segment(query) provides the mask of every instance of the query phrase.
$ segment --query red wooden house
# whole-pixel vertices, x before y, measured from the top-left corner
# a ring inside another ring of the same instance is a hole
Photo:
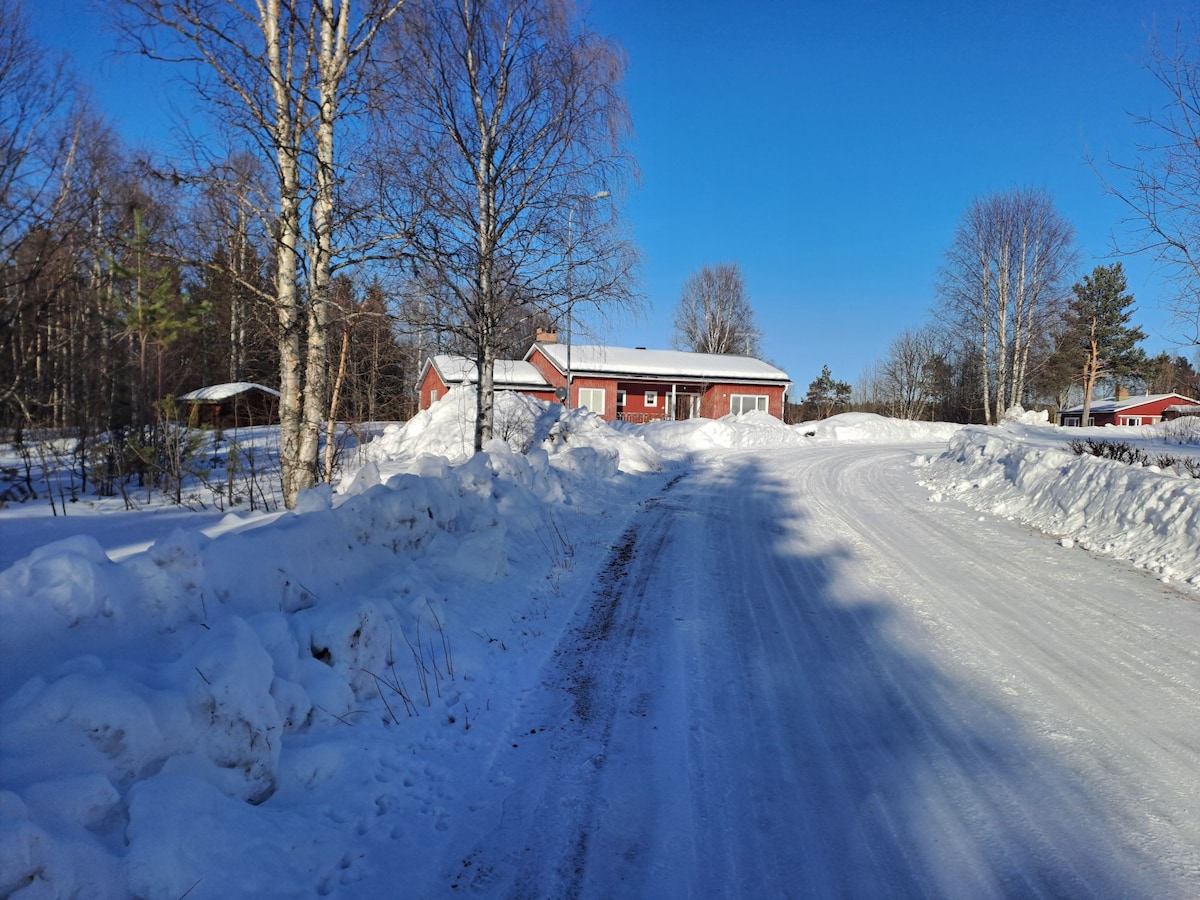
[[[785,394],[791,383],[784,371],[752,357],[589,345],[570,347],[571,406],[589,408],[608,421],[644,422],[662,419],[678,420],[696,417],[713,418],[757,410],[782,419]],[[495,381],[497,390],[518,390],[544,400],[554,400],[558,389],[566,395],[568,346],[549,339],[535,343],[522,361],[497,360]],[[420,409],[425,409],[454,384],[475,383],[474,362],[460,357],[434,357],[426,363],[420,384]]]
[[[646,422],[661,419],[679,420],[697,417],[713,418],[757,410],[783,418],[784,396],[791,383],[786,373],[762,360],[741,356],[587,345],[570,347],[572,406],[589,408],[608,421]],[[536,342],[525,357],[555,388],[567,386],[567,345],[554,342]]]
[[[463,356],[443,354],[427,358],[419,379],[419,408],[423,410],[442,397],[453,387],[477,382],[477,367],[474,360]],[[555,399],[554,387],[550,385],[535,367],[522,360],[497,360],[494,369],[494,386],[496,390],[518,391],[532,395],[538,399],[551,401]]]
[[[1137,426],[1156,424],[1164,418],[1164,413],[1170,406],[1195,405],[1197,401],[1176,393],[1166,394],[1144,395],[1094,401],[1091,405],[1087,425],[1102,426],[1106,425]],[[1059,411],[1059,424],[1066,426],[1081,426],[1083,407],[1078,406]]]

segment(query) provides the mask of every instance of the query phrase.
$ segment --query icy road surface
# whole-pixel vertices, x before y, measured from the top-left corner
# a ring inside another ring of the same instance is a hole
[[[728,453],[692,470],[640,510],[596,577],[594,589],[493,756],[488,781],[502,796],[493,814],[454,836],[448,857],[430,868],[423,892],[525,897],[1194,897],[1200,894],[1200,604],[1136,569],[1058,545],[1052,538],[950,503],[932,503],[913,463],[918,448],[827,447]]]

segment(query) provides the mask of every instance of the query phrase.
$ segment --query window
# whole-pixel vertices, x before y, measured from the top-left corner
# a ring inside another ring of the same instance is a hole
[[[598,414],[603,415],[605,411],[605,390],[597,388],[578,388],[578,407],[582,408],[586,408]]]
[[[658,395],[658,391],[646,391],[644,395],[644,405],[648,408],[657,406]]]
[[[768,412],[768,395],[755,395],[733,394],[731,398],[731,414],[738,415],[753,411]]]
[[[617,390],[617,404],[619,410],[624,407],[626,403],[626,390]]]
[[[436,402],[438,399],[438,392],[435,388],[430,391],[430,403]]]
[[[1142,425],[1142,417],[1126,417],[1125,424],[1129,426],[1138,426]]]

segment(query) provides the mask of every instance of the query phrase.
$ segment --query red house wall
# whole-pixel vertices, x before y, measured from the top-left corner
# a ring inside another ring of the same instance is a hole
[[[534,366],[552,387],[563,387],[566,382],[565,377],[545,356],[538,347],[528,359],[529,363]]]
[[[1161,419],[1163,412],[1167,407],[1182,402],[1178,396],[1166,398],[1143,404],[1120,411],[1114,415],[1105,414],[1102,422],[1100,416],[1096,416],[1096,425],[1112,423],[1117,424],[1125,424],[1130,417],[1141,417],[1143,420],[1141,424],[1154,424],[1154,422],[1145,422],[1146,417],[1152,417],[1156,422]]]
[[[626,401],[620,412],[631,417],[630,421],[636,422],[657,420],[667,417],[670,398],[670,386],[655,382],[623,381],[616,385],[617,389],[625,391]],[[645,395],[648,390],[657,393],[655,406],[647,405]],[[614,405],[614,412],[618,411]]]
[[[714,384],[706,391],[701,402],[701,415],[707,418],[719,418],[731,413],[731,399],[733,395],[766,395],[768,399],[768,414],[783,420],[783,399],[785,389],[781,386],[755,386],[732,384]]]
[[[443,398],[448,391],[448,387],[439,376],[435,367],[430,365],[419,387],[419,410],[427,410],[433,401],[431,392],[436,391],[438,400]]]
[[[605,390],[605,407],[602,417],[605,421],[612,421],[616,420],[617,407],[616,396],[617,384],[614,378],[572,376],[572,393],[571,404],[572,408],[579,408],[579,392],[581,388],[598,388]]]

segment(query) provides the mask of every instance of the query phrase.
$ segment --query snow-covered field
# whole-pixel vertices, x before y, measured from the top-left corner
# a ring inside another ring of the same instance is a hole
[[[53,519],[42,505],[10,504],[0,522],[0,897],[453,896],[1196,896],[1200,878],[1200,482],[1182,467],[1138,466],[1071,452],[1068,439],[1133,442],[1155,458],[1200,459],[1200,435],[1177,424],[1137,429],[1054,429],[1026,416],[992,429],[896,422],[858,413],[789,428],[765,417],[610,427],[593,416],[504,395],[494,443],[470,458],[469,396],[454,396],[363,446],[336,489],[308,491],[296,513],[119,511],[86,502]]]

